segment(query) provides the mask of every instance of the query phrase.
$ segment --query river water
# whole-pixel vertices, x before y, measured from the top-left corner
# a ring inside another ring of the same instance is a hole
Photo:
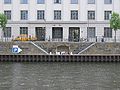
[[[34,63],[9,63],[1,62],[0,65],[0,90],[120,90],[120,63],[98,63],[92,62],[86,63],[88,62],[78,63],[64,63],[54,62]]]

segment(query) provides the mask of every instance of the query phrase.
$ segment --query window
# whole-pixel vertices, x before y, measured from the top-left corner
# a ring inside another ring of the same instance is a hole
[[[95,11],[88,11],[88,20],[95,20]]]
[[[44,20],[44,10],[38,10],[37,13],[37,20]]]
[[[28,11],[26,10],[22,10],[21,13],[21,20],[28,20]]]
[[[112,12],[113,11],[104,11],[104,20],[110,20]]]
[[[71,10],[71,20],[78,20],[78,10]]]
[[[78,0],[71,0],[71,4],[78,4]]]
[[[37,0],[37,4],[44,4],[45,2],[45,0]]]
[[[63,37],[63,28],[61,27],[52,27],[52,38],[55,39],[62,39]]]
[[[107,38],[112,38],[112,29],[109,27],[104,27],[104,37]]]
[[[6,27],[4,33],[4,37],[9,37],[10,39],[11,35],[11,27]]]
[[[69,27],[69,41],[73,41],[78,42],[80,37],[80,28],[78,27]]]
[[[11,0],[4,0],[4,4],[11,4]]]
[[[95,27],[88,27],[87,30],[87,37],[90,38],[95,38],[96,34],[95,36],[96,30],[95,32]]]
[[[24,34],[28,35],[28,27],[20,27],[20,34]]]
[[[88,4],[95,4],[95,0],[88,0]]]
[[[112,4],[112,0],[104,0],[104,3],[107,4]]]
[[[61,20],[61,10],[54,10],[54,20]]]
[[[10,10],[6,10],[5,12],[4,10],[4,13],[9,21],[10,19],[11,21],[11,11]]]
[[[45,41],[46,33],[46,27],[35,27],[35,31],[37,40],[40,41]]]
[[[57,4],[61,4],[61,0],[54,0],[54,3]]]
[[[28,4],[28,0],[20,0],[20,3],[23,4]]]

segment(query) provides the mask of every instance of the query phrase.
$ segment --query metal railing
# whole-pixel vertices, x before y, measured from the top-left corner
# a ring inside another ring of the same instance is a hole
[[[65,38],[59,38],[51,39],[51,38],[44,40],[46,41],[55,42],[115,42],[115,41],[114,37],[110,38],[108,38],[100,36],[97,36],[93,38],[79,38],[79,40],[77,41],[76,40],[74,41],[75,40],[71,41],[69,39]],[[5,38],[7,39],[3,38],[1,39],[0,40],[2,42],[9,42],[13,40],[13,38]],[[116,42],[120,42],[120,37],[119,39],[120,36],[116,36]]]

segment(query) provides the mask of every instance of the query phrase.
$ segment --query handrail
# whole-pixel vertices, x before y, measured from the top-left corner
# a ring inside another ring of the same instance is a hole
[[[48,52],[47,52],[39,46],[35,44],[35,43],[31,41],[30,43],[36,47],[44,52],[44,53],[49,54]]]
[[[83,53],[85,51],[91,47],[96,44],[96,42],[90,45],[89,46],[78,53],[79,54]]]

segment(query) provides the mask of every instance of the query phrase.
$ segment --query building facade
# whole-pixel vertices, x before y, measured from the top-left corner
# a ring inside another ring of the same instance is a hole
[[[112,12],[116,12],[120,14],[120,0],[0,0],[0,13],[4,13],[6,15],[8,19],[8,23],[6,29],[6,33],[5,31],[3,36],[1,33],[3,32],[0,33],[1,38],[7,37],[10,40],[20,35],[21,34],[26,34],[29,36],[36,36],[38,41],[46,41],[50,40],[55,41],[71,41],[78,42],[82,40],[95,41],[100,39],[104,37],[107,40],[112,40],[114,37],[114,31],[110,28],[109,21]],[[120,36],[120,31],[117,31],[117,37],[119,40]]]

